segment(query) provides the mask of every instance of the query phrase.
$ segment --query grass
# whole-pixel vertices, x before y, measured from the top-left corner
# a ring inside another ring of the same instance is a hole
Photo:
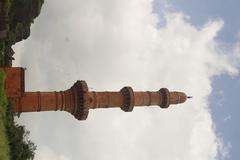
[[[9,145],[8,139],[6,133],[5,122],[7,107],[7,100],[6,96],[4,92],[4,84],[5,74],[3,70],[0,70],[0,160],[9,160],[10,158],[10,149],[8,143]]]

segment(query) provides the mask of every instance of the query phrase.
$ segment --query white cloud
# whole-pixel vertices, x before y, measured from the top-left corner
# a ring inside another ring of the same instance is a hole
[[[85,79],[91,87],[97,90],[117,90],[126,85],[130,85],[137,90],[157,90],[162,87],[167,87],[172,90],[183,91],[195,97],[184,104],[164,110],[157,107],[147,108],[135,108],[132,113],[124,113],[119,109],[97,110],[91,111],[87,121],[78,122],[70,115],[63,112],[22,114],[20,122],[26,124],[31,131],[31,137],[41,149],[37,151],[37,160],[53,159],[59,155],[63,156],[70,155],[73,160],[81,158],[87,160],[97,159],[107,160],[112,159],[119,160],[136,159],[140,160],[153,159],[176,160],[211,160],[217,158],[220,145],[219,140],[215,133],[211,116],[208,107],[208,97],[211,92],[211,78],[222,73],[236,74],[237,70],[229,63],[229,57],[219,51],[220,47],[215,38],[224,23],[220,20],[211,20],[201,27],[197,27],[191,24],[183,13],[165,13],[166,26],[159,28],[157,15],[152,13],[152,0],[116,1],[112,0],[98,1],[91,0],[87,1],[70,1],[66,4],[63,0],[46,1],[41,14],[32,29],[32,36],[22,44],[21,55],[21,65],[27,67],[26,82],[27,90],[55,90],[68,88],[78,79]],[[44,146],[48,146],[47,151],[43,150]],[[48,157],[41,157],[45,152]]]
[[[240,57],[240,31],[237,35],[238,41],[233,47],[234,53],[234,60],[233,58],[232,62],[239,67]]]
[[[70,158],[68,158],[60,153],[57,154],[52,151],[49,147],[45,146],[40,146],[38,150],[38,154],[35,157],[36,160],[70,160]]]

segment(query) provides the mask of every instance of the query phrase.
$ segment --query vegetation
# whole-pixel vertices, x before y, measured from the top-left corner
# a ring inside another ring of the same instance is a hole
[[[13,52],[11,48],[11,46],[20,41],[27,39],[30,35],[30,29],[31,25],[34,21],[34,20],[40,13],[42,5],[44,1],[44,0],[0,0],[1,3],[1,1],[5,4],[3,10],[4,12],[2,16],[0,12],[0,31],[6,31],[7,35],[4,39],[0,39],[0,57],[5,60],[5,64],[1,61],[0,62],[1,65],[6,65],[11,66],[11,62],[12,60]],[[1,17],[5,17],[1,19]]]
[[[27,39],[30,35],[30,27],[34,20],[40,13],[41,8],[44,0],[0,0],[1,5],[0,14],[0,34],[1,32],[0,41],[0,66],[10,66],[13,59],[14,52],[11,47],[14,44],[22,40]],[[0,69],[0,160],[26,160],[33,159],[34,155],[34,151],[36,150],[36,146],[28,139],[29,131],[25,130],[24,126],[19,125],[14,122],[14,114],[11,109],[11,105],[8,104],[6,96],[4,92],[4,82],[5,76],[4,71]]]
[[[12,111],[11,113],[11,107],[8,105],[6,114],[5,125],[10,148],[10,154],[11,160],[24,160],[33,159],[34,157],[34,152],[36,149],[36,148],[35,144],[31,141],[28,139],[29,131],[26,131],[24,126],[19,125],[14,123],[14,115]]]
[[[3,71],[0,71],[0,152],[0,159],[3,160],[9,160],[10,158],[10,148],[8,144],[8,140],[6,132],[5,123],[6,114],[7,106],[7,99],[4,93],[4,87],[3,89],[4,84],[4,80],[5,76]]]
[[[34,20],[40,13],[41,7],[43,3],[43,0],[16,0],[12,1],[9,14],[9,22],[10,20],[9,27],[9,34],[7,39],[7,43],[10,45],[15,44],[15,43],[28,38],[30,34],[30,27]]]
[[[11,5],[11,0],[0,0],[0,1],[3,5],[1,7],[2,10],[1,15],[1,20],[2,24],[0,25],[0,29],[2,30],[8,28],[8,23],[5,22],[8,20],[8,17]]]
[[[0,40],[0,65],[1,67],[4,63],[4,55],[5,45],[5,41],[4,40]]]
[[[4,92],[4,77],[5,77],[4,73],[1,69],[0,72],[0,152],[0,160],[26,160],[33,159],[34,157],[34,152],[36,149],[36,147],[33,142],[30,141],[28,137],[29,133],[30,132],[25,130],[24,126],[19,125],[14,122],[14,116],[15,116],[11,110],[11,106],[7,103],[7,99]]]

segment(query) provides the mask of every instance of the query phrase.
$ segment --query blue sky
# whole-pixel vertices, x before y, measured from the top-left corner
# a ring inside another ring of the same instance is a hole
[[[224,27],[220,32],[218,38],[218,39],[227,43],[232,43],[236,42],[237,38],[236,34],[240,31],[239,28],[240,24],[238,14],[239,16],[239,6],[240,2],[237,0],[230,0],[226,1],[222,0],[200,0],[202,1],[194,0],[170,0],[170,1],[173,5],[175,9],[182,11],[191,17],[191,22],[195,25],[203,25],[207,20],[212,19],[219,19],[219,18],[224,20]]]
[[[240,133],[240,128],[238,123],[240,120],[240,107],[239,95],[240,85],[239,76],[232,77],[228,75],[222,75],[213,78],[212,84],[213,90],[210,96],[210,107],[214,122],[216,126],[217,134],[224,139],[225,144],[229,146],[229,154],[231,160],[238,160],[240,156],[239,150],[240,146],[240,141],[239,137]],[[240,12],[239,8],[240,2],[239,0],[230,0],[226,1],[222,0],[200,0],[202,1],[194,0],[170,0],[169,2],[172,4],[171,9],[172,9],[184,12],[186,15],[190,16],[190,22],[195,25],[200,26],[205,24],[207,20],[214,19],[222,19],[224,22],[224,27],[220,31],[217,37],[217,41],[222,44],[226,47],[230,47],[235,45],[238,40],[238,34],[240,30],[240,23],[239,18]]]
[[[240,105],[239,99],[239,95],[238,93],[240,88],[239,77],[232,78],[225,75],[218,77],[214,78],[213,83],[213,92],[210,98],[210,104],[212,112],[214,122],[215,122],[218,133],[224,139],[225,143],[229,143],[231,147],[229,151],[230,159],[232,159],[236,160],[239,158],[240,154],[239,155],[240,139],[239,141],[240,130],[238,122],[240,121],[239,113],[240,113],[239,105]]]

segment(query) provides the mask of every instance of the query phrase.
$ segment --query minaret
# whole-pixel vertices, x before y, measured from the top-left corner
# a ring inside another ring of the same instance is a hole
[[[135,91],[135,93],[131,87],[123,87],[119,92],[109,91],[101,92],[89,91],[86,81],[77,81],[70,89],[63,91],[55,92],[24,92],[24,70],[21,68],[3,68],[7,74],[6,83],[5,87],[7,92],[8,97],[13,106],[13,111],[18,113],[25,112],[55,111],[59,110],[62,111],[66,111],[72,114],[76,119],[81,120],[85,120],[87,117],[90,109],[105,108],[120,108],[126,112],[131,112],[136,105],[136,107],[149,106],[156,105],[162,108],[168,108],[172,104],[177,104],[185,102],[187,98],[186,94],[182,92],[169,92],[169,89],[163,88],[158,91],[148,91],[144,92],[140,91]],[[13,84],[13,78],[15,75],[15,80]]]

